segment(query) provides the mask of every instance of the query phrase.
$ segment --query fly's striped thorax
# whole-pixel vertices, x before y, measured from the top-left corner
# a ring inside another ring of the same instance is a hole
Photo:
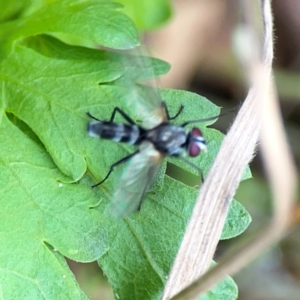
[[[140,133],[140,128],[136,125],[129,125],[120,123],[102,122],[95,121],[88,124],[88,132],[90,136],[97,137],[104,139],[112,140],[116,142],[120,142],[132,144],[138,144],[140,137],[141,131]]]

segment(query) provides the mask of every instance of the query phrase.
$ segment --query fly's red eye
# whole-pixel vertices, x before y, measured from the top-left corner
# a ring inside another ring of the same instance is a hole
[[[194,138],[201,137],[203,136],[202,132],[199,128],[195,127],[194,126],[191,130],[191,137]]]
[[[190,134],[190,139],[188,145],[188,155],[191,157],[195,157],[199,155],[202,149],[203,151],[206,147],[206,144],[201,132],[202,131],[198,128],[195,127],[191,129]]]
[[[195,142],[191,142],[189,146],[188,153],[189,156],[191,157],[195,157],[199,155],[201,151],[201,150],[197,143]]]

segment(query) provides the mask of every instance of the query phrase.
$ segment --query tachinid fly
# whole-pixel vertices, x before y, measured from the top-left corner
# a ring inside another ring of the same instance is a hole
[[[138,146],[138,150],[127,156],[112,164],[107,174],[103,180],[93,186],[93,188],[105,182],[115,167],[130,160],[129,164],[125,169],[112,200],[111,207],[113,215],[123,218],[128,216],[133,212],[140,209],[146,192],[149,190],[159,166],[165,156],[173,156],[179,158],[198,170],[203,180],[202,172],[198,167],[186,159],[182,154],[186,154],[191,157],[197,157],[206,147],[206,143],[200,130],[196,126],[187,132],[185,126],[192,123],[203,122],[216,119],[219,116],[198,120],[187,121],[180,125],[173,125],[169,121],[176,119],[183,110],[182,105],[175,116],[170,117],[166,104],[157,95],[156,105],[152,105],[152,111],[148,111],[149,116],[142,126],[137,125],[123,110],[118,107],[114,109],[109,121],[104,121],[100,120],[88,113],[86,114],[94,120],[88,124],[88,134],[93,137],[131,144]],[[113,123],[116,113],[120,114],[128,124],[122,123]],[[155,118],[150,118],[155,115]]]

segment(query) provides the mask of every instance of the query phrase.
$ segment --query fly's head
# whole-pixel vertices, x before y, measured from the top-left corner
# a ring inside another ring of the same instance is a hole
[[[206,150],[206,143],[202,133],[200,129],[195,127],[194,127],[189,131],[186,144],[186,149],[187,153],[190,157],[194,157],[198,156],[201,152]]]

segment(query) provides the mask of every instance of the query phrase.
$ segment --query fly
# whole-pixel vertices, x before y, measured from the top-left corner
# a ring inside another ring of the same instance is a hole
[[[109,121],[99,120],[88,112],[87,115],[94,120],[88,124],[87,132],[90,136],[134,145],[139,147],[136,151],[129,155],[112,164],[107,174],[102,181],[92,186],[93,188],[102,184],[108,179],[114,168],[128,161],[130,163],[124,171],[111,204],[112,214],[118,217],[125,218],[135,211],[140,210],[145,194],[150,188],[156,173],[164,157],[169,156],[177,157],[184,161],[198,171],[203,181],[203,175],[201,169],[182,156],[185,154],[190,157],[197,157],[206,147],[206,143],[201,131],[198,127],[193,127],[190,131],[185,131],[185,127],[190,124],[213,120],[221,115],[204,119],[187,121],[178,126],[169,122],[179,117],[184,108],[182,104],[175,116],[171,117],[170,116],[165,102],[157,100],[155,110],[152,111],[152,116],[155,111],[155,118],[151,119],[149,114],[148,124],[155,119],[151,127],[141,126],[137,124],[119,107],[115,107]],[[116,113],[119,113],[127,123],[114,123]]]

